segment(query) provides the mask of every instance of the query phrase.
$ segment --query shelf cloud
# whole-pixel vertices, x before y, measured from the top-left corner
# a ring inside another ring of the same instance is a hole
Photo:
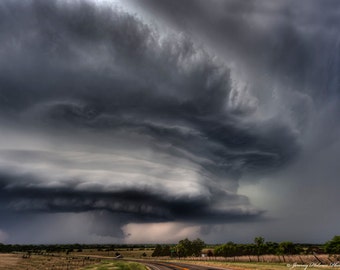
[[[301,4],[291,2],[283,4],[264,1],[258,6],[256,1],[188,1],[184,4],[167,1],[128,1],[117,6],[92,1],[5,1],[0,5],[0,213],[0,240],[14,242],[84,241],[88,242],[127,241],[135,237],[133,230],[153,224],[183,224],[174,226],[201,226],[201,234],[215,242],[216,230],[203,228],[218,226],[231,226],[236,223],[257,227],[273,223],[269,206],[252,203],[252,194],[242,193],[244,185],[261,185],[266,177],[279,185],[305,183],[302,165],[311,160],[310,151],[321,148],[321,139],[316,136],[320,125],[339,133],[335,126],[323,120],[337,112],[339,54],[324,60],[325,50],[314,56],[320,48],[336,53],[339,43],[333,43],[336,17],[320,16],[318,24],[311,20],[319,6],[315,0],[302,19],[294,13],[301,9]],[[18,233],[21,229],[16,221],[33,226],[45,218],[47,222],[46,232],[39,240],[29,236],[34,230]],[[81,239],[80,232],[70,239],[67,225],[51,230],[66,218],[70,219],[69,226],[77,226],[89,238]],[[320,44],[311,43],[320,31],[329,26],[329,32],[323,34]],[[299,174],[300,182],[283,180],[289,175],[291,180]],[[324,7],[331,14],[333,2]],[[322,71],[325,64],[329,72]],[[137,237],[136,241],[148,241]]]

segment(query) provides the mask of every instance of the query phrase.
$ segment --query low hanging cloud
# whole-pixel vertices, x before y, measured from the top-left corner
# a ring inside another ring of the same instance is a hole
[[[119,218],[109,221],[104,217],[102,223],[112,223],[124,216],[119,226],[133,222],[182,222],[202,224],[257,221],[263,218],[264,211],[253,206],[247,197],[237,193],[240,177],[247,174],[256,175],[281,169],[295,158],[299,150],[296,132],[288,125],[275,119],[262,119],[255,116],[258,110],[256,98],[250,95],[247,102],[239,102],[236,110],[234,105],[237,99],[228,64],[221,61],[185,34],[162,34],[156,26],[147,25],[137,18],[117,8],[97,5],[90,2],[37,1],[4,1],[0,6],[0,123],[3,131],[0,137],[0,206],[4,215],[28,213],[34,214],[102,212]],[[112,235],[109,226],[99,226],[100,235]],[[0,229],[5,221],[1,218]]]

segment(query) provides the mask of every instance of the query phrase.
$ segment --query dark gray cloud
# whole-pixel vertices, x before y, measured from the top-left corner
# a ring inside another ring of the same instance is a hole
[[[273,88],[277,88],[278,83],[285,85],[287,91],[294,89],[312,95],[317,100],[324,100],[338,91],[338,74],[337,69],[339,65],[339,28],[338,3],[334,1],[287,1],[280,3],[274,3],[270,1],[240,1],[234,0],[222,1],[218,0],[210,1],[189,1],[184,5],[178,2],[144,0],[140,1],[130,1],[137,5],[143,7],[159,19],[169,23],[181,31],[187,32],[217,49],[229,59],[236,62],[242,72],[247,73],[245,80],[252,83],[248,85],[259,97],[259,103],[269,102],[265,93],[269,93],[269,98]]]
[[[81,219],[92,220],[83,232],[117,239],[127,237],[120,227],[132,223],[179,222],[190,224],[218,224],[258,222],[265,220],[266,207],[254,207],[248,197],[239,193],[243,180],[255,184],[265,175],[273,176],[273,182],[281,182],[279,175],[304,155],[306,135],[314,121],[314,112],[329,100],[320,88],[336,99],[338,91],[338,72],[339,64],[338,43],[334,43],[337,19],[332,3],[323,7],[330,16],[320,14],[316,22],[311,19],[319,6],[319,1],[313,1],[310,8],[302,11],[302,4],[290,2],[280,4],[267,1],[187,1],[185,5],[171,1],[126,1],[133,7],[142,7],[145,12],[152,12],[161,23],[153,25],[121,9],[88,1],[78,2],[33,0],[35,1],[3,1],[0,5],[0,197],[1,215],[13,218],[1,219],[0,228],[9,234],[10,241],[21,241],[12,236],[18,228],[11,230],[14,219],[35,216],[38,221],[46,215],[51,222],[73,213]],[[108,238],[94,238],[85,241],[108,241]],[[322,43],[311,42],[322,34]],[[173,30],[167,32],[164,22]],[[325,61],[326,51],[332,54]],[[45,237],[39,241],[54,241]],[[24,241],[29,242],[29,237],[23,236]]]
[[[252,241],[254,234],[263,235],[268,238],[283,241],[287,239],[304,242],[322,242],[332,237],[337,232],[334,226],[338,226],[340,220],[331,214],[339,203],[334,191],[339,189],[337,166],[333,163],[340,155],[338,148],[339,85],[339,3],[335,1],[287,1],[283,2],[263,1],[187,1],[185,5],[176,1],[130,1],[143,8],[163,22],[189,34],[199,41],[207,44],[231,65],[231,81],[236,82],[232,86],[244,93],[257,97],[256,110],[264,118],[274,118],[279,122],[288,124],[296,136],[300,149],[299,154],[289,167],[281,171],[267,173],[257,185],[253,184],[254,179],[253,174],[242,178],[239,191],[249,196],[254,204],[268,210],[275,221],[249,226],[241,224],[239,228],[227,225],[223,227],[203,227],[202,235],[208,231],[212,240],[217,242],[224,233],[240,234],[232,240]],[[307,221],[314,224],[307,228],[297,223],[306,224]],[[246,94],[242,99],[248,98]]]
[[[240,204],[241,206],[248,203],[247,198],[228,193],[223,191],[217,190],[213,192],[214,197],[209,200],[203,196],[194,198],[186,197],[172,198],[164,194],[153,193],[153,190],[136,190],[131,187],[115,191],[90,189],[80,190],[77,186],[82,182],[78,181],[70,181],[68,186],[55,188],[43,187],[39,187],[39,181],[35,186],[36,179],[31,179],[27,175],[21,179],[11,177],[5,175],[1,175],[1,205],[8,209],[19,211],[56,212],[84,212],[102,210],[107,212],[129,214],[131,219],[138,222],[163,221],[199,221],[204,223],[229,221],[251,220],[258,217],[260,212],[254,209],[253,211],[242,211],[241,207],[229,210],[223,209],[215,209],[216,205],[222,201],[228,202],[230,206]]]

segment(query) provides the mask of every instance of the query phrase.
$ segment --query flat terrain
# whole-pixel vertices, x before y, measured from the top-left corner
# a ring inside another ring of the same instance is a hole
[[[143,265],[135,262],[126,262],[108,261],[104,261],[97,265],[89,266],[82,269],[87,270],[144,270],[148,269]]]
[[[312,264],[304,263],[306,264],[298,263],[294,264],[278,263],[256,262],[235,262],[213,261],[193,261],[181,260],[178,262],[186,264],[204,266],[210,270],[212,270],[215,268],[219,268],[239,270],[252,269],[273,270],[304,269],[307,265],[306,269],[316,269],[314,270],[321,269],[340,269],[340,263],[337,267],[333,267],[329,264],[325,264],[321,266],[317,266]],[[171,263],[175,263],[178,261],[171,261]],[[188,267],[190,270],[194,268]]]
[[[232,261],[234,258],[197,258],[190,260],[186,259],[176,260],[167,258],[151,258],[152,250],[124,250],[107,251],[87,250],[83,252],[73,252],[67,255],[62,253],[39,255],[32,255],[27,259],[24,253],[18,254],[0,254],[0,269],[7,270],[89,270],[109,270],[113,269],[124,270],[142,270],[146,269],[157,270],[202,270],[225,269],[241,270],[246,269],[276,270],[301,269],[340,269],[340,264],[333,266],[329,265],[339,259],[326,255],[321,255],[317,257],[323,264],[320,266],[314,264],[319,263],[314,256],[285,256],[285,262],[275,262],[277,256],[261,256],[260,260],[265,260],[268,262],[255,262],[255,258],[241,257],[236,258],[236,262]],[[114,258],[118,253],[124,256],[124,260],[115,260]]]
[[[47,270],[71,270],[82,269],[86,266],[90,265],[99,264],[102,260],[94,258],[78,257],[70,256],[45,255],[33,255],[29,258],[23,258],[23,254],[0,254],[0,270],[38,270],[42,269]]]

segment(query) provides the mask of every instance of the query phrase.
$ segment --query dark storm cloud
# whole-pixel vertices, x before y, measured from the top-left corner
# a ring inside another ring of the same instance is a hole
[[[324,92],[333,94],[339,79],[337,75],[337,69],[339,65],[339,44],[338,40],[339,32],[339,3],[335,1],[286,1],[282,2],[262,1],[214,0],[209,2],[201,0],[187,1],[185,5],[177,1],[155,1],[151,0],[135,1],[131,0],[134,4],[149,10],[159,18],[170,23],[182,31],[198,36],[208,43],[212,44],[230,58],[242,64],[242,68],[256,74],[251,80],[258,92],[263,92],[263,85],[256,81],[263,76],[269,77],[277,83],[285,84],[286,88],[292,88],[301,90],[321,99],[325,99]]]
[[[334,214],[339,204],[339,196],[335,195],[339,188],[339,167],[336,163],[340,155],[339,127],[340,61],[340,15],[340,2],[315,0],[309,1],[263,1],[219,0],[205,1],[197,0],[181,2],[173,1],[134,0],[129,1],[164,23],[193,36],[197,40],[208,45],[224,59],[228,62],[234,62],[235,71],[231,67],[231,79],[257,98],[257,111],[263,112],[262,117],[273,117],[279,123],[287,123],[296,136],[299,147],[299,154],[289,166],[281,171],[268,174],[256,185],[252,184],[254,180],[254,174],[241,179],[239,192],[248,195],[254,204],[264,208],[275,221],[249,226],[243,224],[238,227],[225,225],[225,230],[217,225],[215,233],[212,227],[203,227],[202,234],[207,233],[218,243],[223,234],[240,234],[232,240],[251,241],[256,233],[272,240],[281,241],[291,239],[297,242],[323,242],[337,234],[340,221]],[[288,141],[282,140],[281,147],[287,145]],[[250,185],[244,178],[249,178]],[[233,238],[229,237],[225,241],[229,241]],[[277,136],[267,136],[273,139]],[[309,221],[310,226],[304,226]]]
[[[17,177],[3,174],[0,177],[0,203],[5,209],[18,211],[57,212],[74,212],[103,211],[130,215],[129,220],[137,222],[166,221],[197,221],[205,223],[241,221],[250,221],[259,218],[260,211],[257,210],[247,211],[235,208],[230,210],[224,209],[216,209],[216,204],[222,201],[241,205],[249,203],[247,198],[218,190],[214,191],[214,197],[209,200],[203,196],[195,198],[185,197],[172,198],[165,194],[156,193],[151,190],[138,190],[132,189],[112,191],[81,190],[77,187],[80,181],[74,180],[69,182],[68,186],[53,188],[39,186],[39,182],[35,179],[30,179],[30,176]]]
[[[251,118],[256,108],[246,104],[236,109],[228,105],[231,99],[232,86],[229,67],[198,46],[184,34],[163,37],[156,28],[143,23],[135,17],[116,9],[97,6],[88,2],[66,3],[62,1],[2,1],[0,9],[0,124],[9,133],[8,142],[2,142],[0,154],[0,201],[3,208],[16,211],[77,212],[103,210],[114,213],[129,214],[128,220],[137,222],[159,220],[210,222],[249,221],[259,219],[263,212],[252,207],[247,198],[237,194],[238,180],[243,174],[277,170],[294,158],[298,150],[296,135],[286,124],[275,120]],[[173,3],[169,6],[193,18],[203,12],[200,1],[188,1],[188,9]],[[240,12],[248,8],[246,4],[231,4],[225,8]],[[216,31],[227,25],[226,34],[234,32],[231,21],[225,21]],[[134,152],[150,150],[144,160]],[[123,152],[131,158],[122,161],[118,156]],[[16,139],[21,133],[27,136],[18,143]],[[121,151],[113,157],[109,156],[117,149]],[[34,136],[41,138],[41,142],[35,142]],[[157,5],[166,5],[160,0]]]

